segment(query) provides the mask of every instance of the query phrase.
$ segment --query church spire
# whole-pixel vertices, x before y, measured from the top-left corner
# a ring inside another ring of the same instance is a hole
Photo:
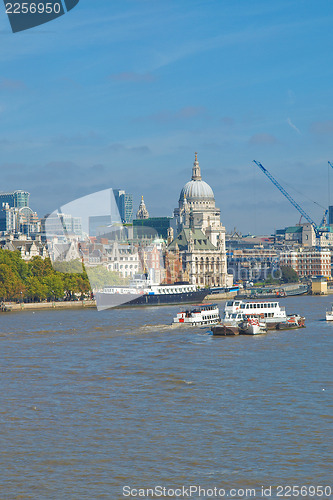
[[[195,152],[195,159],[192,170],[192,180],[201,180],[201,175],[199,163],[197,159],[197,152]]]

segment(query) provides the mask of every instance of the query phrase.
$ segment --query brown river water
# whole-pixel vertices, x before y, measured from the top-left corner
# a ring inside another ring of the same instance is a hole
[[[306,318],[306,329],[272,332],[259,336],[213,337],[207,328],[169,327],[180,306],[116,309],[99,312],[93,309],[73,311],[42,311],[1,314],[0,334],[1,384],[0,429],[0,499],[65,500],[143,498],[296,498],[296,492],[291,495],[286,486],[304,486],[302,498],[333,498],[332,462],[333,448],[332,432],[333,382],[333,323],[324,322],[326,310],[333,298],[305,296],[280,300],[289,313],[302,313]],[[157,486],[165,487],[164,496],[157,494],[161,490],[145,491]],[[190,485],[203,488],[200,492],[186,490]],[[327,488],[322,495],[320,489],[310,490],[310,486]]]

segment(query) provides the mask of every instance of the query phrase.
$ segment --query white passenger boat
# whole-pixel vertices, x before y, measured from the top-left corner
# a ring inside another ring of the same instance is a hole
[[[190,326],[198,326],[213,325],[217,324],[220,320],[219,310],[216,304],[201,304],[196,306],[190,310],[183,310],[177,314],[177,315],[173,320],[173,324],[184,324]]]
[[[225,306],[224,315],[220,323],[212,328],[213,335],[236,335],[244,333],[253,335],[260,333],[264,333],[269,329],[281,329],[300,328],[305,326],[305,318],[297,314],[287,315],[284,307],[280,307],[279,303],[275,301],[248,301],[234,300],[226,302]]]
[[[280,307],[279,302],[275,301],[245,301],[235,300],[233,301],[228,301],[225,306],[224,315],[224,320],[232,319],[240,322],[245,321],[250,317],[257,317],[266,321],[267,327],[269,329],[275,329],[279,323],[287,322],[287,315],[284,307]]]
[[[239,323],[245,321],[249,318],[258,318],[265,321],[267,329],[299,328],[305,326],[305,318],[297,314],[287,315],[284,307],[281,307],[277,301],[245,301],[236,300],[232,301],[228,301],[225,306],[224,316],[223,321],[233,320]]]
[[[333,321],[333,303],[331,306],[331,309],[327,311],[326,312],[326,321]]]

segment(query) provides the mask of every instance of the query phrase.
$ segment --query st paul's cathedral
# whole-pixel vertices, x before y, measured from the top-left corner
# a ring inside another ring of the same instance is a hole
[[[191,283],[201,286],[226,286],[232,284],[232,276],[227,276],[227,264],[225,244],[225,229],[220,220],[220,209],[215,206],[214,194],[210,186],[202,180],[200,168],[196,152],[192,172],[192,178],[185,185],[181,191],[178,206],[174,211],[174,229],[170,229],[167,250],[169,254],[179,255],[183,276],[188,278]]]

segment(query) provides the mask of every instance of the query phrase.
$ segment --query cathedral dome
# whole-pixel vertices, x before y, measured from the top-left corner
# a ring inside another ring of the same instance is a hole
[[[213,192],[210,186],[205,182],[201,180],[192,180],[187,182],[183,188],[180,195],[180,199],[182,200],[186,197],[187,200],[197,199],[201,199],[205,200],[209,199],[213,200],[214,196]]]
[[[201,201],[199,200],[206,201],[210,200],[214,201],[214,194],[210,186],[206,182],[202,181],[199,163],[197,159],[197,152],[195,155],[195,161],[193,165],[192,174],[192,180],[186,183],[182,190],[180,194],[180,201],[183,201],[185,198],[190,201],[195,200]]]

